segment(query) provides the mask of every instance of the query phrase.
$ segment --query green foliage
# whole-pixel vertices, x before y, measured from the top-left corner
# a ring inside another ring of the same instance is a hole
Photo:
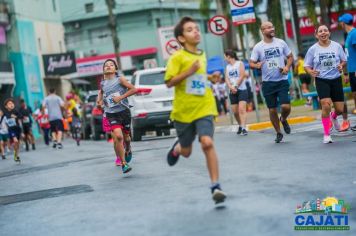
[[[268,0],[267,15],[269,19],[273,24],[275,27],[275,31],[276,37],[283,38],[284,36],[284,29],[282,20],[281,9],[280,0]]]
[[[205,17],[205,18],[209,18],[210,16],[210,6],[212,2],[212,0],[200,0],[200,11],[201,15]]]
[[[315,4],[314,0],[307,0],[306,3],[307,10],[307,14],[311,19],[314,25],[316,25],[318,23],[317,20],[317,16],[315,10],[316,5]]]

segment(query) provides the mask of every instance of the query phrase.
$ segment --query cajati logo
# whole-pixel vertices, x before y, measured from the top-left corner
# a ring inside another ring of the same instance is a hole
[[[345,203],[344,200],[338,199],[335,197],[327,197],[322,200],[318,198],[314,200],[308,201],[303,202],[301,205],[297,205],[295,212],[295,224],[294,229],[297,230],[350,230],[348,214],[350,209],[350,205]]]

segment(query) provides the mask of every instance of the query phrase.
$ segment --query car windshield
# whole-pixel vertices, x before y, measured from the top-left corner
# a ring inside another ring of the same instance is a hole
[[[95,95],[92,95],[88,97],[88,102],[96,102],[97,98],[97,97],[96,93]]]
[[[161,72],[146,74],[141,75],[140,78],[139,84],[142,85],[159,85],[164,84],[164,79],[165,71],[161,71]]]

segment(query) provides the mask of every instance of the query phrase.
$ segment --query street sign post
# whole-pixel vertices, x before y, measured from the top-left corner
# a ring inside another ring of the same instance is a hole
[[[166,60],[176,51],[182,48],[181,46],[174,36],[174,27],[163,27],[158,29],[158,32],[160,40],[161,50],[163,59]]]
[[[213,17],[208,21],[208,27],[211,33],[212,33],[219,36],[225,34],[229,29],[229,23],[228,19],[224,16],[221,15],[217,15]]]
[[[238,25],[257,22],[256,21],[255,13],[254,9],[253,2],[252,0],[229,0],[230,4],[232,20],[234,25]]]
[[[242,25],[245,38],[244,36],[244,41],[246,52],[247,59],[249,59],[250,55],[250,49],[248,44],[247,33],[247,29],[246,24],[256,22],[255,12],[254,9],[253,0],[230,0],[229,3],[230,3],[231,13],[233,23],[235,26]],[[253,91],[254,103],[255,105],[256,117],[258,123],[260,120],[259,110],[258,107],[256,90],[254,85],[252,89]],[[253,75],[253,73],[250,73],[252,78],[252,80],[256,82],[256,80]]]

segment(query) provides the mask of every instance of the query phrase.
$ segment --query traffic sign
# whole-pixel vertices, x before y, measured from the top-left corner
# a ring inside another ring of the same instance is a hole
[[[215,34],[216,35],[222,35],[226,33],[229,29],[229,22],[227,18],[221,15],[217,15],[213,17],[208,21],[208,27],[211,33]]]
[[[255,13],[254,9],[253,2],[252,0],[230,0],[229,2],[230,4],[232,20],[234,25],[238,25],[257,22],[256,21]]]
[[[180,49],[182,47],[181,46],[175,38],[174,35],[174,27],[172,26],[170,27],[162,27],[158,29],[158,33],[160,41],[162,56],[164,60],[167,60],[175,51]]]
[[[156,68],[157,66],[157,60],[154,58],[150,59],[146,59],[143,61],[144,67],[144,69]]]
[[[165,49],[167,54],[171,55],[176,51],[182,48],[182,47],[176,39],[173,39],[169,40],[166,44]]]

